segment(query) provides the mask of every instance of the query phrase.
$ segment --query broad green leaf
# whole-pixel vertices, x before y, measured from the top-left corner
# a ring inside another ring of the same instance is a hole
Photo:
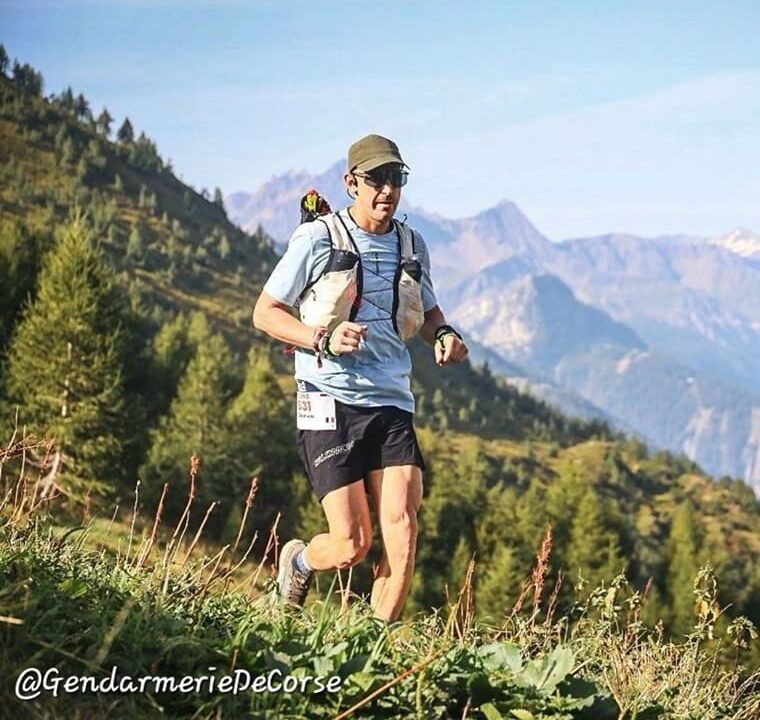
[[[331,660],[323,656],[319,656],[314,658],[313,659],[314,671],[316,675],[325,676],[331,675],[334,666]]]
[[[371,673],[361,672],[357,672],[350,675],[346,680],[346,682],[357,686],[363,691],[369,691],[372,687],[374,683],[378,680],[377,676]]]
[[[519,720],[535,720],[535,716],[530,711],[522,709],[515,709],[511,711],[513,716]]]
[[[552,693],[558,684],[568,676],[574,666],[575,660],[574,653],[568,648],[560,646],[554,649],[548,658],[549,662],[546,675],[542,684],[542,689]]]
[[[487,720],[503,720],[503,716],[499,710],[491,703],[487,703],[479,707],[481,711]]]
[[[479,649],[478,654],[483,661],[484,667],[488,670],[510,669],[513,673],[518,673],[522,668],[523,664],[521,650],[516,644],[503,642],[505,643],[494,643],[483,646]]]
[[[574,665],[574,655],[571,650],[560,646],[554,649],[549,656],[533,660],[526,665],[521,673],[516,676],[516,682],[525,687],[533,687],[544,695],[551,694],[559,683],[568,675]]]
[[[337,673],[342,677],[347,677],[359,671],[367,671],[370,658],[370,656],[364,653],[362,654],[355,655],[344,662],[338,667]]]
[[[328,645],[324,648],[323,655],[326,657],[333,657],[340,654],[345,652],[348,647],[348,643],[346,641],[342,641],[335,644]]]

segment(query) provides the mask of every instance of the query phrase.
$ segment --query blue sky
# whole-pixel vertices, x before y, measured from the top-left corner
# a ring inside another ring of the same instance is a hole
[[[120,121],[126,115],[153,139],[181,176],[199,188],[219,186],[226,192],[253,190],[273,175],[293,168],[320,172],[345,155],[348,143],[368,132],[380,132],[396,139],[413,171],[405,193],[410,202],[450,217],[469,216],[505,198],[515,201],[542,232],[553,239],[620,231],[649,235],[678,232],[714,235],[742,225],[760,232],[760,2],[446,2],[387,0],[377,3],[322,0],[318,3],[243,0],[0,0],[0,39],[10,55],[41,69],[48,93],[69,86],[86,95],[97,112],[104,105]]]

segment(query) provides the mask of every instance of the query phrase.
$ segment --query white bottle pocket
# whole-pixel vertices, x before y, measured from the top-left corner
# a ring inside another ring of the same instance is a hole
[[[424,322],[424,313],[421,295],[421,283],[415,279],[402,267],[399,277],[398,290],[398,305],[396,322],[399,335],[404,341],[416,335]]]

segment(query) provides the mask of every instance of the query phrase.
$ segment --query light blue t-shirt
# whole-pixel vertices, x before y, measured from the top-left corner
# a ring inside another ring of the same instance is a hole
[[[373,234],[361,229],[345,209],[340,213],[360,253],[363,277],[362,298],[354,322],[368,326],[367,336],[357,352],[333,358],[324,358],[322,368],[318,367],[314,352],[298,349],[295,354],[295,377],[313,385],[344,403],[369,407],[391,405],[414,413],[414,399],[410,386],[411,361],[405,342],[400,339],[392,324],[393,283],[399,260],[399,242],[395,228],[383,235]],[[305,287],[320,278],[329,258],[331,244],[326,225],[318,220],[300,225],[295,231],[286,250],[262,289],[278,301],[294,307]],[[437,304],[430,276],[430,261],[426,246],[420,235],[414,232],[414,249],[422,268],[422,293],[423,309],[427,312]]]

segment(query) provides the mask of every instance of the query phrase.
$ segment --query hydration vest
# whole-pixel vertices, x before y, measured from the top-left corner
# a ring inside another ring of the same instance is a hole
[[[331,331],[341,322],[346,320],[353,321],[361,303],[362,285],[362,270],[360,253],[343,219],[335,212],[318,217],[315,221],[325,223],[331,243],[331,249],[327,264],[321,276],[305,289],[297,303],[301,321],[312,327],[326,327]],[[394,277],[392,318],[393,326],[401,339],[406,340],[416,335],[424,321],[421,286],[422,268],[415,254],[413,231],[406,225],[393,219],[399,243],[399,263]]]

